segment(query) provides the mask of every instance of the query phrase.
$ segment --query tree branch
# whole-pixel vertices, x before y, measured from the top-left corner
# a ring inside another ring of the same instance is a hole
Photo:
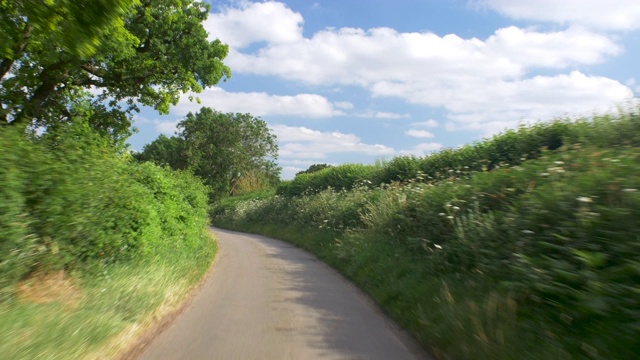
[[[22,34],[21,41],[18,42],[13,50],[14,54],[13,58],[3,58],[0,64],[0,79],[4,78],[4,77],[11,68],[16,59],[19,58],[24,51],[28,44],[31,34],[32,29],[32,25],[27,23]]]
[[[54,92],[57,85],[61,83],[68,74],[65,72],[61,74],[60,71],[68,62],[63,61],[45,67],[40,74],[39,78],[41,82],[40,86],[35,90],[16,118],[11,124],[21,124],[30,121],[42,113],[43,106],[47,100]]]

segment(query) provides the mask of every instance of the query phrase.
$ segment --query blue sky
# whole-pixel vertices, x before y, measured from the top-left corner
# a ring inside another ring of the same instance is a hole
[[[351,162],[368,163],[405,154],[424,155],[442,148],[454,147],[481,139],[521,123],[547,120],[559,116],[580,116],[610,110],[638,99],[640,87],[640,0],[395,0],[333,0],[317,1],[292,0],[288,1],[213,1],[211,14],[205,25],[212,39],[218,38],[230,46],[230,54],[225,62],[233,70],[231,79],[199,94],[203,105],[188,102],[187,95],[169,114],[162,116],[146,108],[136,118],[135,125],[140,131],[129,140],[134,150],[138,150],[162,133],[173,135],[177,122],[189,112],[208,106],[224,112],[250,113],[267,121],[279,140],[280,155],[278,160],[286,180],[315,163],[339,164]]]

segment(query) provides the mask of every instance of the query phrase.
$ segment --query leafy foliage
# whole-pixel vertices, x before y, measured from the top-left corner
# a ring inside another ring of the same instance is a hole
[[[0,96],[2,103],[0,114],[0,125],[18,124],[49,128],[59,123],[72,121],[75,116],[87,114],[93,127],[113,135],[117,141],[130,135],[130,112],[137,110],[137,104],[152,106],[162,113],[167,113],[170,105],[176,104],[183,92],[198,92],[230,75],[230,70],[222,62],[229,49],[218,40],[210,42],[202,23],[208,16],[210,6],[206,3],[192,0],[146,0],[142,1],[116,0],[86,1],[69,1],[43,2],[25,0],[14,2],[3,1],[0,16],[0,27],[10,40],[0,54]],[[91,88],[101,94],[94,98],[86,91]],[[71,31],[90,23],[85,30]]]
[[[145,146],[142,152],[135,157],[141,161],[150,160],[160,165],[166,164],[175,169],[187,168],[200,178],[211,188],[214,199],[245,191],[249,189],[258,189],[276,184],[279,180],[279,170],[274,161],[277,157],[277,149],[276,137],[270,132],[266,122],[249,114],[222,113],[205,107],[196,113],[189,113],[178,125],[179,132],[173,137],[161,136],[150,144]]]
[[[368,179],[374,178],[378,171],[375,167],[359,164],[345,164],[338,166],[325,168],[316,172],[299,174],[292,180],[283,182],[278,186],[277,191],[278,195],[293,196],[319,192],[329,188],[337,190],[348,190],[360,185],[364,182],[369,184],[371,183]]]
[[[207,190],[198,180],[187,174],[175,172],[149,164],[128,163],[125,159],[114,156],[115,149],[108,147],[109,141],[94,133],[87,124],[76,124],[62,127],[35,140],[25,138],[17,128],[2,128],[0,137],[3,150],[0,160],[0,177],[7,186],[1,186],[2,203],[0,221],[0,283],[4,297],[12,294],[16,282],[37,268],[41,270],[88,268],[102,267],[121,260],[137,260],[158,254],[160,249],[169,245],[175,253],[189,253],[190,243],[198,240],[207,223]]]
[[[303,174],[317,172],[326,168],[332,167],[332,165],[329,165],[324,163],[322,164],[314,164],[310,166],[307,170],[299,171],[301,172],[296,173],[296,176]]]

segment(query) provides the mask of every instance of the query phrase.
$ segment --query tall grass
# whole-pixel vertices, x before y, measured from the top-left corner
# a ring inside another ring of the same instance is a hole
[[[402,158],[391,162],[380,173],[404,174],[393,183],[375,187],[361,186],[346,190],[307,191],[307,196],[277,196],[228,203],[212,212],[215,224],[266,233],[284,238],[313,251],[365,289],[380,305],[441,358],[498,358],[502,359],[579,358],[627,359],[640,352],[640,270],[640,141],[640,119],[637,110],[571,122],[563,120],[512,131],[484,142],[422,158]],[[490,152],[494,157],[477,158],[475,151],[486,157]]]

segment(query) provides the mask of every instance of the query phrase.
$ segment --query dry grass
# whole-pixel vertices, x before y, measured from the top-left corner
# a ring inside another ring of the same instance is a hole
[[[41,304],[47,304],[53,302],[57,302],[71,308],[76,308],[83,298],[83,292],[74,279],[65,272],[61,270],[56,272],[36,272],[18,284],[17,289],[17,296],[19,300],[26,303]]]

